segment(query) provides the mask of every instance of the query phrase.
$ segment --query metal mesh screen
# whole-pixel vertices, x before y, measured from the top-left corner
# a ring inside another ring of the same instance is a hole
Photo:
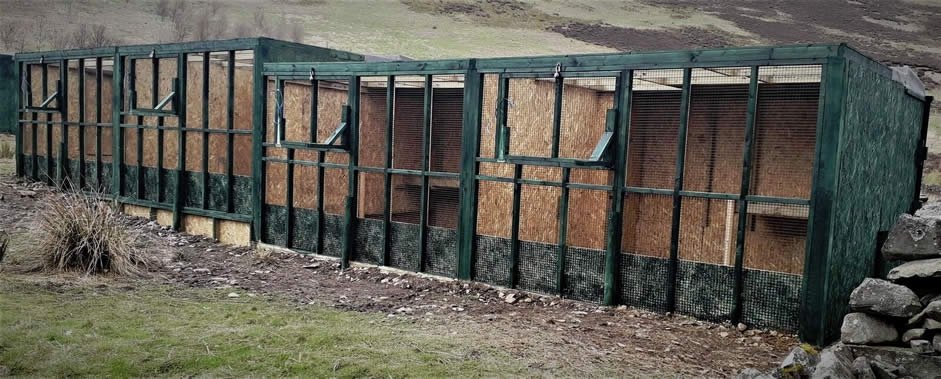
[[[642,70],[634,72],[634,89],[632,101],[630,134],[628,146],[627,171],[627,185],[633,187],[642,187],[668,189],[673,189],[682,91],[682,70]]]
[[[759,71],[758,107],[753,162],[751,193],[757,195],[802,198],[806,199],[810,197],[816,134],[820,84],[820,66],[791,66],[789,67],[762,67]]]
[[[622,251],[626,253],[665,258],[669,256],[670,236],[672,217],[673,200],[671,196],[665,195],[639,194],[628,193],[625,199],[624,206],[622,244]]]
[[[733,193],[740,193],[748,97],[748,85],[751,68],[745,67],[733,67],[731,68],[693,69],[691,75],[690,106],[688,119],[683,188],[691,191]]]
[[[510,129],[509,152],[512,155],[549,157],[552,152],[553,118],[556,93],[554,81],[531,78],[510,78],[507,92],[507,125]]]
[[[754,202],[748,203],[745,238],[745,267],[752,269],[781,272],[799,275],[803,273],[805,254],[809,206],[805,205],[781,204]]]
[[[608,109],[614,108],[615,92],[617,81],[616,77],[572,77],[563,79],[563,90],[559,140],[560,146],[559,156],[563,158],[589,159],[597,142],[605,131],[606,115]]]
[[[734,285],[734,274],[731,266],[734,262],[735,232],[737,223],[733,216],[735,201],[685,197],[681,205],[680,224],[679,255],[680,262],[677,275],[677,311],[703,318],[718,320],[730,319],[734,301],[733,293]]]

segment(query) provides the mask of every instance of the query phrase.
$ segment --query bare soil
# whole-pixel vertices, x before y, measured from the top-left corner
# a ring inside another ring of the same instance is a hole
[[[776,364],[797,342],[793,335],[767,330],[738,330],[735,326],[710,323],[681,316],[658,314],[628,307],[611,307],[492,287],[486,285],[363,266],[340,271],[337,260],[282,252],[257,252],[250,248],[221,245],[207,238],[174,232],[145,219],[126,217],[125,221],[137,237],[137,244],[157,261],[147,278],[130,280],[132,286],[153,283],[200,288],[230,288],[256,296],[287,299],[298,304],[316,304],[348,311],[381,313],[413,321],[434,330],[474,329],[521,360],[540,363],[529,366],[536,372],[550,373],[558,368],[607,367],[626,376],[733,376],[746,367],[768,368]],[[46,196],[56,196],[55,192],[39,184],[28,185],[5,176],[0,182],[0,229],[12,234],[29,233],[36,212]]]

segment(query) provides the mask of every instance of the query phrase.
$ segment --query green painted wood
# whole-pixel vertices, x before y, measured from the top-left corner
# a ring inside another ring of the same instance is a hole
[[[41,179],[49,185],[53,185],[52,170],[53,155],[52,136],[53,132],[52,119],[52,115],[46,112],[45,117],[46,125],[45,158],[46,166],[45,177]],[[42,66],[41,79],[42,77],[42,98],[46,98],[49,94],[48,87],[48,64],[44,63]],[[57,81],[56,86],[57,91],[61,82]]]
[[[231,132],[234,130],[235,96],[235,63],[236,52],[232,50],[227,52],[227,64],[226,68],[227,72],[226,85],[226,131],[228,132],[226,136],[226,166],[225,171],[226,175],[225,194],[225,206],[226,212],[231,213],[234,211],[234,200],[233,187],[234,169],[234,138]]]
[[[260,240],[261,236],[264,209],[263,205],[265,197],[265,168],[262,159],[264,152],[263,143],[266,135],[267,91],[268,82],[263,73],[263,64],[267,61],[269,54],[268,48],[264,46],[259,46],[254,49],[253,62],[253,72],[252,123],[253,127],[252,144],[252,183],[253,233],[252,240]]]
[[[285,247],[291,248],[294,244],[294,218],[295,214],[294,207],[294,171],[295,165],[287,162],[285,189],[286,213],[287,213],[285,229],[286,237]],[[288,160],[294,160],[295,150],[287,147],[286,152]]]
[[[616,135],[613,152],[614,156],[613,165],[611,206],[608,211],[607,232],[605,251],[603,304],[612,305],[618,303],[620,283],[620,264],[623,216],[624,192],[626,180],[628,148],[628,143],[630,135],[632,102],[633,96],[633,70],[623,70],[618,77],[616,97],[617,101],[617,122]]]
[[[201,202],[201,206],[204,210],[209,208],[210,195],[209,178],[209,135],[208,130],[210,129],[209,120],[210,74],[210,52],[203,52],[202,57],[202,97],[201,101],[202,119],[202,127],[203,131],[201,134],[202,140],[201,183],[203,188]]]
[[[555,78],[555,94],[553,112],[553,126],[551,144],[551,158],[559,158],[559,149],[561,133],[562,113],[563,102],[564,80],[561,75],[560,75]]]
[[[744,249],[748,214],[747,210],[748,204],[746,197],[750,191],[752,162],[754,143],[754,136],[757,120],[758,94],[758,84],[759,66],[753,66],[750,73],[743,154],[742,174],[739,195],[737,200],[738,212],[734,268],[734,286],[733,293],[734,305],[731,316],[732,323],[738,324],[741,320],[743,311],[742,306],[743,302],[742,295],[744,287]]]
[[[468,70],[464,73],[465,81],[462,123],[461,167],[459,201],[458,247],[458,260],[456,277],[465,280],[472,280],[472,275],[476,249],[475,240],[477,221],[479,184],[476,178],[479,168],[479,164],[475,158],[480,155],[480,129],[482,118],[483,96],[483,76],[476,71],[476,60],[471,60],[468,64]]]
[[[428,176],[425,174],[429,171],[431,126],[431,113],[433,90],[433,75],[426,75],[424,79],[424,94],[422,124],[422,161],[421,168],[422,172],[421,181],[421,190],[419,222],[419,247],[418,252],[419,272],[425,272],[426,265],[427,237],[428,233],[427,228],[428,206]]]
[[[509,143],[508,141],[509,133],[507,126],[509,92],[509,78],[501,76],[498,83],[498,88],[496,118],[496,124],[497,130],[494,134],[494,158],[498,160],[504,160],[509,151]]]
[[[686,146],[691,85],[691,69],[687,68],[683,70],[683,83],[679,125],[673,195],[673,203],[671,229],[671,236],[667,288],[667,310],[674,313],[676,305],[677,281],[677,275],[679,256],[680,221],[683,197],[679,194],[683,187]]]
[[[354,76],[349,78],[348,105],[346,109],[348,114],[347,119],[348,129],[344,141],[349,145],[348,190],[345,211],[344,245],[341,257],[341,268],[348,269],[355,245],[355,236],[357,224],[356,215],[357,205],[356,201],[359,185],[359,176],[354,169],[360,164],[358,160],[359,142],[359,127],[361,82],[359,77]]]
[[[157,116],[157,147],[156,145],[157,166],[156,177],[157,181],[156,185],[157,189],[157,202],[165,201],[164,196],[164,188],[166,184],[164,179],[165,141],[165,132],[164,128],[165,122],[165,116]],[[156,76],[152,78],[153,82],[152,104],[153,108],[158,108],[160,103],[157,103],[159,86],[159,59],[152,59],[153,70]],[[179,108],[182,104],[174,98],[173,111],[177,112]],[[179,74],[177,78],[179,81]]]
[[[60,139],[56,171],[56,184],[61,188],[66,188],[69,180],[68,161],[68,128],[67,124],[69,99],[68,94],[69,68],[68,70],[69,60],[61,60],[59,68],[59,79],[57,83],[57,106],[59,110],[60,120]]]
[[[174,198],[173,217],[172,226],[174,230],[179,230],[182,226],[182,221],[183,211],[187,189],[185,177],[186,163],[186,138],[187,132],[181,129],[178,133],[178,166],[175,172],[176,178]],[[178,95],[178,110],[179,118],[177,122],[180,128],[185,128],[187,119],[187,106],[187,86],[185,81],[188,76],[187,54],[182,53],[177,56],[177,72],[178,78],[174,80],[175,90]]]
[[[391,259],[391,234],[392,212],[391,201],[392,203],[392,173],[388,170],[392,168],[393,150],[393,137],[394,117],[395,95],[395,76],[390,76],[387,78],[386,95],[386,124],[384,144],[385,151],[384,168],[384,189],[383,230],[383,246],[381,262],[382,266],[388,266]]]
[[[111,187],[113,196],[120,197],[121,193],[123,173],[123,129],[119,126],[124,123],[124,117],[122,111],[124,100],[124,91],[112,91],[112,170]],[[112,89],[124,88],[124,59],[115,52],[113,60]]]
[[[86,79],[85,60],[80,58],[77,62],[78,80],[78,116],[79,120],[78,131],[78,153],[79,169],[77,175],[78,189],[85,189],[85,162],[86,146],[85,135],[86,131],[85,127],[86,117],[86,100],[85,91]]]
[[[522,176],[522,172],[523,166],[518,164],[514,166],[514,173],[513,178],[514,182],[513,189],[511,229],[511,242],[510,265],[510,288],[516,288],[519,284],[520,279],[519,260],[520,260],[519,253],[520,246],[519,235],[520,209],[521,195],[521,187],[520,180]]]
[[[325,178],[324,167],[318,167],[317,172],[317,201],[316,224],[317,228],[316,233],[316,253],[322,255],[324,251],[323,245],[324,243],[324,201],[325,189],[324,180]],[[317,163],[320,164],[324,163],[325,159],[325,152],[319,150],[318,154]]]
[[[563,294],[565,283],[564,279],[565,275],[565,271],[567,247],[567,235],[569,196],[570,191],[568,185],[570,178],[570,168],[562,168],[562,182],[561,195],[559,201],[559,211],[557,215],[558,221],[558,236],[556,277],[556,291],[560,296]]]
[[[102,127],[103,117],[102,86],[104,82],[103,77],[103,61],[102,57],[95,57],[96,73],[95,77],[96,87],[96,102],[95,107],[96,111],[95,140],[95,165],[96,185],[101,186],[103,178],[101,173],[102,171]]]
[[[5,111],[0,111],[0,114],[7,114],[11,115],[9,122],[12,122],[9,127],[15,138],[15,173],[17,177],[22,177],[26,174],[23,167],[25,158],[23,152],[23,127],[18,121],[24,116],[18,111],[23,102],[21,90],[16,86],[21,83],[21,76],[23,72],[22,64],[14,60],[9,55],[0,59],[8,60],[13,70],[12,82],[8,83],[11,87],[7,93],[15,95],[11,99],[13,108]]]
[[[842,126],[842,109],[845,95],[846,69],[846,60],[834,58],[824,65],[822,74],[813,175],[813,185],[808,220],[809,225],[806,246],[803,282],[803,295],[801,302],[799,335],[801,339],[819,345],[824,345],[827,339],[826,320],[827,296],[826,279],[832,221],[832,212],[833,200],[837,195],[837,174],[835,164],[839,155],[840,137],[840,130]]]
[[[33,181],[38,181],[38,158],[37,154],[38,146],[38,127],[36,123],[38,120],[38,114],[34,112],[31,112],[31,157],[30,155],[31,163],[31,171],[30,176]],[[32,71],[31,67],[27,65],[25,68],[27,81],[27,89],[32,89]],[[33,103],[31,90],[26,93],[27,98],[26,105],[30,107]]]

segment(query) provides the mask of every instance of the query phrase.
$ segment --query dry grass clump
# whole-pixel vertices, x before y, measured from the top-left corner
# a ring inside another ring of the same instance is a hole
[[[86,274],[112,273],[118,275],[140,275],[145,271],[147,262],[143,255],[133,246],[131,236],[121,220],[119,211],[115,205],[94,196],[87,196],[81,193],[65,193],[48,197],[38,216],[38,247],[41,253],[41,270],[56,272],[80,272]]]

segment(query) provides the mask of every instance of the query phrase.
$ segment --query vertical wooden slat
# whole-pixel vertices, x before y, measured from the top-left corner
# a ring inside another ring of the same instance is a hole
[[[683,187],[688,120],[689,102],[691,83],[691,69],[687,68],[683,72],[683,82],[676,159],[673,194],[673,202],[669,259],[669,266],[667,288],[667,310],[671,312],[675,311],[676,303],[677,281],[680,229],[680,222],[682,203],[682,197],[680,193]]]
[[[178,134],[178,166],[176,172],[176,182],[173,212],[173,220],[172,225],[174,230],[179,230],[182,226],[182,219],[187,187],[186,182],[186,130],[185,132],[187,117],[187,83],[188,75],[187,54],[179,53],[177,60],[177,67],[178,78],[174,81],[178,102],[173,105],[178,105],[178,123],[179,127]]]
[[[202,131],[201,135],[202,139],[201,181],[202,191],[201,206],[204,210],[209,208],[210,195],[209,172],[209,121],[210,75],[210,53],[207,51],[202,53],[202,97],[201,101],[202,105],[202,123],[201,127]]]
[[[808,232],[805,251],[804,275],[802,279],[802,292],[799,316],[799,335],[802,340],[819,345],[824,345],[828,340],[828,299],[827,274],[828,270],[831,232],[833,226],[832,211],[834,200],[838,198],[837,167],[835,163],[839,157],[840,131],[843,121],[842,110],[845,98],[846,69],[847,63],[844,57],[835,57],[828,59],[822,70],[818,118],[817,122],[813,177],[808,219]]]
[[[267,79],[263,73],[263,65],[269,58],[269,48],[264,44],[260,43],[254,48],[253,59],[253,94],[252,107],[253,119],[252,148],[252,187],[253,233],[252,240],[260,240],[262,228],[265,193],[265,168],[262,159],[264,152],[263,143],[266,135],[267,91]]]
[[[566,262],[567,245],[568,208],[570,191],[569,186],[571,168],[567,167],[562,167],[562,180],[561,195],[559,201],[559,211],[557,215],[558,223],[558,237],[557,256],[556,279],[556,291],[562,296],[565,284],[564,278],[564,274]]]
[[[56,182],[58,186],[65,188],[69,180],[68,159],[68,122],[70,121],[68,115],[68,80],[69,76],[68,67],[69,62],[66,58],[60,61],[59,74],[60,78],[57,83],[57,88],[58,96],[56,101],[59,114],[60,126],[60,135],[58,159],[56,174]]]
[[[518,286],[520,273],[519,266],[519,251],[520,247],[519,236],[520,209],[521,195],[521,186],[520,181],[522,174],[523,165],[518,164],[514,164],[512,209],[511,232],[510,270],[510,287],[515,288]]]
[[[428,178],[427,173],[429,168],[431,121],[432,95],[433,76],[429,75],[425,75],[424,85],[423,120],[422,126],[423,130],[422,139],[421,190],[419,222],[419,272],[424,272],[426,264],[426,255],[428,204]]]
[[[79,167],[78,172],[78,189],[85,190],[85,149],[86,116],[85,112],[86,106],[85,86],[86,82],[85,75],[85,59],[78,59],[78,111],[78,163]]]
[[[744,273],[744,249],[747,219],[747,208],[748,204],[746,198],[750,191],[752,158],[753,158],[754,135],[757,121],[758,83],[759,66],[752,66],[750,75],[743,153],[742,175],[738,201],[738,218],[735,253],[733,299],[734,303],[731,317],[733,324],[741,321],[743,312],[742,297],[744,283],[743,279]]]
[[[563,99],[564,85],[564,80],[559,73],[555,79],[555,93],[553,115],[553,121],[551,155],[552,158],[559,158],[561,130]]]
[[[395,77],[390,75],[387,79],[386,106],[386,121],[385,140],[384,144],[385,150],[384,197],[383,224],[383,239],[382,266],[388,266],[391,258],[391,229],[392,175],[388,170],[392,168],[393,154],[393,138],[395,95]]]
[[[164,166],[165,132],[163,128],[165,124],[165,119],[162,115],[157,118],[157,137],[156,156],[157,160],[156,175],[157,184],[156,187],[157,197],[156,199],[159,203],[165,201],[164,196],[164,177],[165,173]],[[159,72],[159,59],[153,58],[153,68],[154,72]],[[152,96],[152,107],[156,107],[159,100],[159,96]],[[159,86],[159,75],[154,84],[155,89]],[[179,73],[177,73],[177,80],[179,80]],[[159,91],[154,93],[159,95]],[[174,103],[182,105],[180,102]],[[175,89],[170,90],[175,92]]]
[[[12,124],[15,138],[15,172],[17,177],[25,176],[23,164],[25,160],[23,145],[24,145],[23,135],[23,131],[26,126],[19,121],[25,119],[26,112],[20,112],[26,102],[24,99],[26,93],[23,88],[25,67],[24,63],[18,61],[14,61],[14,76],[18,85],[16,98],[14,104],[14,110],[16,113],[15,125]]]
[[[123,129],[121,125],[124,119],[123,113],[124,107],[124,58],[116,51],[113,60],[112,93],[112,171],[111,169],[112,192],[115,198],[122,196],[121,188],[123,168]]]
[[[96,185],[100,191],[103,186],[102,183],[103,178],[101,173],[102,169],[102,127],[103,117],[102,113],[103,109],[102,93],[103,77],[103,61],[102,57],[96,57],[96,74],[95,78],[96,84],[96,106],[95,149],[95,165]],[[120,104],[112,104],[112,107],[120,108]]]
[[[235,51],[228,51],[227,62],[227,73],[226,94],[227,98],[226,113],[226,155],[225,208],[226,213],[234,213],[234,193],[233,189],[234,173],[234,137],[232,133],[234,126],[234,109],[235,87]]]
[[[623,214],[625,179],[628,165],[631,163],[627,161],[630,133],[633,91],[633,70],[622,70],[616,82],[617,116],[613,154],[614,158],[612,181],[612,190],[611,207],[608,212],[606,245],[605,253],[603,304],[612,305],[618,301],[620,285],[620,266]]]
[[[477,158],[480,154],[480,130],[483,100],[483,75],[476,71],[476,60],[470,60],[464,79],[464,95],[462,129],[461,172],[459,210],[458,243],[458,257],[457,278],[467,280],[472,279],[472,275],[476,249],[475,242],[477,220],[479,183],[476,178],[479,168]]]
[[[344,246],[341,258],[341,268],[348,268],[355,244],[355,233],[357,225],[356,214],[356,204],[355,197],[358,191],[359,179],[356,170],[358,163],[359,114],[360,110],[360,77],[354,76],[349,79],[348,101],[347,136],[346,142],[349,148],[348,186],[348,193],[346,198],[345,211]]]

